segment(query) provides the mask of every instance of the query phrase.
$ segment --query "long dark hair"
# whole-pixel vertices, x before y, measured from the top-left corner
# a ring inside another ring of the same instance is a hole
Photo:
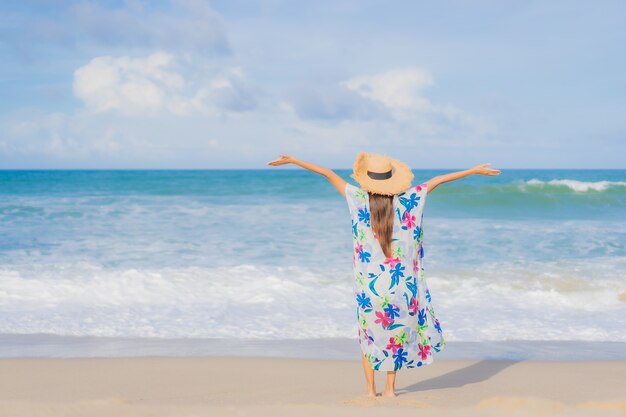
[[[369,196],[369,202],[371,214],[371,222],[372,228],[375,232],[383,252],[387,258],[391,258],[391,244],[394,221],[393,204],[393,196],[377,194],[368,192]]]

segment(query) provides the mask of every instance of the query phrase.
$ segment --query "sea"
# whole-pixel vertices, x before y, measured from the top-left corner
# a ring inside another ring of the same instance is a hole
[[[358,347],[352,268],[351,226],[347,202],[325,178],[302,169],[269,168],[250,170],[0,170],[0,357],[42,357],[170,355],[263,355],[357,359]],[[424,266],[433,306],[448,345],[440,354],[445,358],[478,358],[601,359],[626,357],[626,170],[503,169],[499,176],[473,176],[437,186],[424,201]],[[414,170],[414,185],[453,170]],[[355,184],[348,169],[335,172]]]

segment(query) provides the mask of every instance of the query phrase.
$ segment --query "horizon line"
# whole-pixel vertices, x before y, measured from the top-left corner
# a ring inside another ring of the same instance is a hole
[[[303,168],[289,167],[280,168],[274,167],[261,167],[259,168],[0,168],[0,172],[17,171],[236,171],[259,171],[264,170],[283,171],[287,170],[292,171],[301,171],[306,172],[307,170]],[[590,170],[626,170],[626,168],[595,168],[591,167],[581,168],[576,167],[560,168],[519,168],[521,167],[508,168],[498,167],[499,170]],[[437,170],[464,170],[472,167],[445,167],[443,168],[411,168],[412,171]],[[352,167],[348,168],[334,168],[326,167],[332,170],[348,171],[353,169]]]

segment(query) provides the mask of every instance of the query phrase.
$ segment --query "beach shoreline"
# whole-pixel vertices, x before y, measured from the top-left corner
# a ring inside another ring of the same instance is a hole
[[[360,358],[360,347],[357,339],[342,338],[294,339],[184,338],[72,336],[49,334],[0,334],[0,358],[95,358],[118,357],[248,357],[252,356],[303,359],[336,360],[354,360]],[[626,342],[599,342],[546,340],[509,340],[480,342],[460,341],[447,341],[444,350],[434,353],[434,360],[528,360],[563,361],[626,360]]]
[[[455,360],[437,361],[427,366],[398,372],[396,387],[398,395],[395,399],[366,397],[360,361],[257,357],[143,357],[121,358],[32,358],[0,360],[0,415],[13,417],[50,416],[108,416],[277,415],[334,415],[341,416],[374,415],[391,408],[428,410],[442,416],[539,415],[585,415],[616,416],[626,414],[626,395],[622,390],[626,375],[626,361],[593,361]],[[379,394],[383,388],[384,372],[376,374]]]

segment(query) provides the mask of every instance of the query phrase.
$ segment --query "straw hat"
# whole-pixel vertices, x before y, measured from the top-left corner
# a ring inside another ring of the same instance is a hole
[[[409,188],[414,176],[409,166],[404,163],[384,155],[361,152],[357,155],[354,164],[352,178],[356,180],[361,186],[365,190],[375,194],[390,195],[397,194]]]

